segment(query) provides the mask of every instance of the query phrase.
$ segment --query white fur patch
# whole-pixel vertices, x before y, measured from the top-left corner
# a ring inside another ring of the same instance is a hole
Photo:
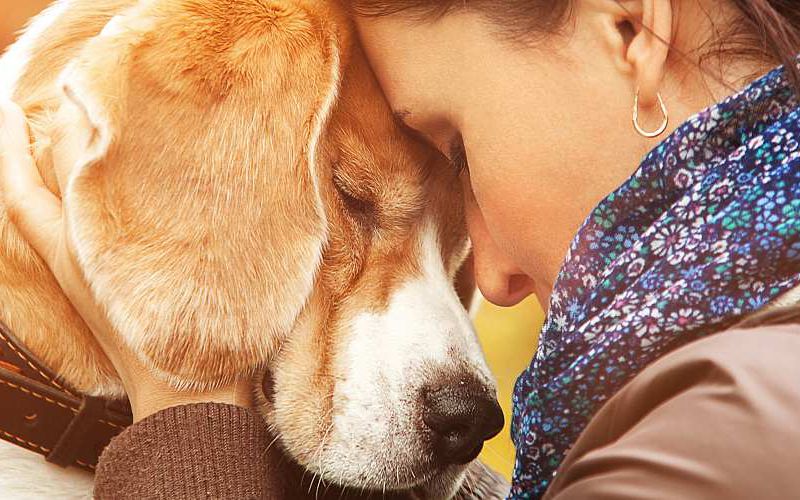
[[[71,0],[58,0],[35,17],[30,25],[16,43],[10,46],[0,60],[0,98],[10,100],[15,90],[18,79],[23,74],[32,55],[32,49],[37,41],[66,10]]]
[[[429,381],[425,377],[430,371],[455,377],[470,375],[494,388],[494,383],[473,328],[457,297],[443,265],[435,227],[430,223],[425,226],[420,239],[419,254],[423,275],[404,284],[394,292],[385,311],[360,313],[349,325],[348,340],[343,353],[338,354],[335,369],[338,381],[335,388],[332,427],[320,451],[318,463],[310,464],[311,468],[328,480],[380,489],[388,484],[391,488],[408,487],[432,480],[430,464],[424,464],[430,455],[420,433],[420,409],[418,404],[420,391]]]
[[[93,475],[87,472],[74,467],[64,468],[49,463],[40,455],[0,439],[0,498],[11,500],[66,500],[91,499],[93,488]]]
[[[116,15],[104,26],[99,35],[99,36],[112,37],[123,33],[127,30],[123,25],[124,16],[120,15]]]

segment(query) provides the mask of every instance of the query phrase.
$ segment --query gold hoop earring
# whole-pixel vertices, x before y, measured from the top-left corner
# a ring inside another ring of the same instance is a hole
[[[639,89],[637,89],[634,97],[633,116],[633,125],[637,133],[647,138],[654,138],[660,136],[667,128],[669,121],[667,109],[660,93],[657,93],[657,97],[660,108],[663,115],[663,120],[660,126],[655,131],[649,132],[643,129],[640,125],[638,120],[639,116]]]

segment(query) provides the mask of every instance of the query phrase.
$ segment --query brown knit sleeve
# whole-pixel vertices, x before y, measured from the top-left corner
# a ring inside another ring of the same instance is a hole
[[[172,407],[148,417],[127,429],[111,442],[100,458],[96,473],[94,495],[98,500],[115,499],[250,499],[279,498],[283,496],[269,482],[268,473],[271,457],[265,452],[268,442],[266,427],[262,419],[252,410],[225,404],[205,403]]]
[[[218,403],[204,403],[169,408],[146,418],[130,427],[111,441],[101,456],[96,471],[94,496],[97,500],[204,499],[266,499],[270,500],[351,499],[374,498],[369,492],[343,491],[328,483],[324,488],[314,487],[313,474],[308,474],[284,455],[279,446],[268,446],[273,441],[262,418],[250,409]],[[503,478],[476,461],[469,468],[463,490],[455,497],[459,499],[502,499],[508,493],[509,485]],[[382,496],[399,500],[418,498],[410,492],[397,492]]]

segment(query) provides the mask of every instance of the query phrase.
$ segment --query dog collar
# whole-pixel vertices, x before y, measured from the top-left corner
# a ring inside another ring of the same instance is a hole
[[[0,408],[0,438],[44,456],[47,461],[64,467],[73,465],[93,471],[103,450],[110,440],[131,424],[132,419],[128,401],[119,401],[80,394],[62,382],[34,355],[24,347],[4,323],[0,320]]]

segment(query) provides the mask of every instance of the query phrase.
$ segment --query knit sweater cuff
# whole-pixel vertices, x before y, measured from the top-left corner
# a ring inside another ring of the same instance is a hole
[[[94,495],[96,499],[226,498],[246,499],[253,498],[269,498],[267,480],[268,460],[265,451],[267,436],[265,423],[253,410],[225,404],[204,403],[172,407],[150,416],[131,426],[113,440],[102,453],[96,472]]]

